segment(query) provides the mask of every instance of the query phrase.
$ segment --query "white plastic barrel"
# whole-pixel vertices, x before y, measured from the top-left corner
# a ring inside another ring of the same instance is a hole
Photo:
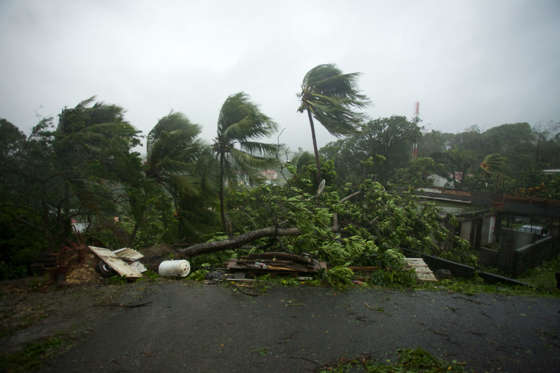
[[[167,260],[160,263],[158,270],[159,276],[170,277],[185,277],[189,275],[190,271],[190,263],[186,260]]]

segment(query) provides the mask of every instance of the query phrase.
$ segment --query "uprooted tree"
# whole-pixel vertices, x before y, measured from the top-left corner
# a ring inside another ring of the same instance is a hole
[[[338,192],[328,187],[321,195],[312,194],[291,184],[282,187],[266,185],[250,189],[232,191],[230,198],[230,217],[236,235],[193,245],[178,250],[184,255],[191,258],[224,251],[229,255],[233,254],[232,250],[248,250],[252,252],[271,249],[298,254],[306,253],[328,262],[329,266],[376,265],[385,268],[402,268],[402,247],[428,253],[434,253],[466,262],[472,261],[467,244],[446,227],[433,204],[419,205],[410,193],[395,194],[387,191],[380,183],[367,180],[357,190],[341,199]],[[440,244],[450,241],[454,244],[445,246]]]

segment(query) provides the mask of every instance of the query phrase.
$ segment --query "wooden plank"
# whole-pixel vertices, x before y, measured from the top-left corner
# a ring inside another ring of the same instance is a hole
[[[422,258],[405,258],[405,261],[409,267],[413,268],[416,274],[417,279],[421,281],[437,281],[437,280],[433,273],[430,269],[426,264]]]
[[[142,259],[144,255],[137,251],[133,249],[129,248],[123,248],[113,251],[114,254],[125,261],[132,262]]]
[[[114,270],[120,275],[127,278],[139,278],[143,275],[137,270],[133,268],[120,258],[112,251],[105,248],[97,247],[93,246],[89,246],[90,250],[100,259],[104,262]]]
[[[270,264],[266,263],[263,261],[241,262],[237,259],[231,259],[226,262],[226,269],[231,270],[246,270],[256,272],[294,272],[311,273],[316,272],[320,269],[319,267],[319,263],[315,266],[312,267],[297,263],[293,263],[284,265],[277,265],[276,263]]]

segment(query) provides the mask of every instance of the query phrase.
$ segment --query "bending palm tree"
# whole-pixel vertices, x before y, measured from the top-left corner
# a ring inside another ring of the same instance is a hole
[[[144,219],[144,214],[147,207],[145,193],[154,189],[154,185],[165,190],[172,198],[176,215],[179,220],[179,234],[184,235],[188,229],[191,236],[194,234],[193,227],[199,225],[201,215],[208,214],[208,207],[213,205],[215,189],[208,181],[214,179],[211,164],[214,160],[210,148],[199,140],[200,127],[192,123],[183,113],[172,113],[160,119],[156,125],[147,136],[147,160],[145,165],[146,181],[136,192],[141,194],[140,202],[133,206],[140,222]]]
[[[307,111],[312,135],[317,171],[317,183],[320,183],[320,163],[313,120],[314,116],[333,136],[340,136],[350,134],[355,132],[360,121],[366,116],[356,110],[365,107],[370,100],[357,89],[356,82],[359,73],[353,73],[345,74],[333,64],[323,64],[315,67],[306,74],[303,80],[301,93],[297,94],[301,101],[299,112]]]
[[[197,137],[200,133],[200,128],[198,125],[191,123],[187,117],[181,113],[172,113],[160,119],[156,125],[150,132],[147,137],[147,152],[146,175],[167,189],[172,195],[174,190],[180,185],[186,185],[189,179],[187,176],[192,173],[193,164],[198,158],[203,149],[203,145]]]
[[[222,224],[225,232],[229,232],[226,222],[224,199],[224,187],[226,178],[232,179],[241,174],[248,175],[250,179],[254,177],[256,169],[268,166],[275,162],[274,157],[277,151],[277,145],[252,141],[256,139],[271,135],[277,128],[276,123],[260,111],[257,106],[250,101],[247,94],[241,92],[228,97],[224,103],[219,114],[217,134],[214,145],[214,149],[218,156],[220,164],[220,209]]]
[[[496,188],[500,188],[500,180],[502,189],[504,185],[504,172],[506,164],[507,158],[498,153],[494,153],[486,156],[482,162],[481,161],[480,167],[490,176],[495,176],[496,180]]]

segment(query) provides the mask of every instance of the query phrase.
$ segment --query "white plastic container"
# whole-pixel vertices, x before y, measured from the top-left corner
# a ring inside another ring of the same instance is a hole
[[[185,277],[189,275],[190,271],[190,263],[186,260],[167,260],[160,263],[158,270],[159,275],[165,277]]]

